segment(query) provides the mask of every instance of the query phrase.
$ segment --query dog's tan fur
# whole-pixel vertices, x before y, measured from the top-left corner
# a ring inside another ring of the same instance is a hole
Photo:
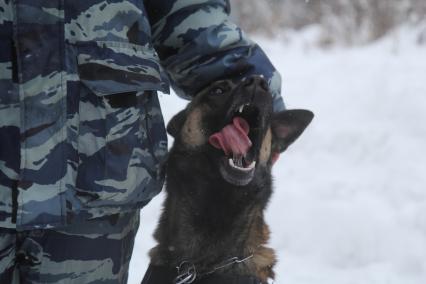
[[[260,151],[259,158],[259,163],[260,161],[261,165],[266,166],[266,165],[269,160],[271,155],[272,137],[272,133],[270,128],[269,128],[263,140]]]
[[[200,107],[199,108],[195,108],[189,113],[187,118],[183,126],[181,136],[182,141],[187,145],[193,148],[201,145],[205,144],[207,139],[201,124],[204,108]]]

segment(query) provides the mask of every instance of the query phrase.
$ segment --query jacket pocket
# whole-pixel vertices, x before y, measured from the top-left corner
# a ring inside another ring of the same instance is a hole
[[[149,90],[157,90],[165,93],[169,93],[169,84],[167,76],[159,63],[159,59],[152,48],[123,42],[91,42],[89,43],[80,43],[78,46],[78,54],[77,59],[80,81],[96,94],[100,96],[125,92]]]
[[[163,82],[160,77],[149,71],[152,67],[141,52],[132,45],[126,46],[109,44],[98,49],[88,49],[79,50],[78,61],[78,72],[81,83],[79,106],[79,129],[78,144],[79,160],[76,185],[76,194],[85,206],[92,207],[111,206],[138,207],[154,196],[160,190],[164,179],[161,168],[167,149],[167,139],[156,90],[164,90]]]

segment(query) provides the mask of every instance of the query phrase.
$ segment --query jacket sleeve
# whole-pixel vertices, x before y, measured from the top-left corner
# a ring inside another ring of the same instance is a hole
[[[259,46],[248,39],[241,29],[229,20],[230,5],[228,0],[145,0],[144,2],[151,26],[153,43],[161,61],[162,66],[166,69],[174,89],[179,96],[190,98],[209,83],[226,78],[231,78],[238,80],[251,75],[262,75],[267,79],[274,98],[274,112],[285,109],[283,100],[280,94],[281,84],[281,77]]]

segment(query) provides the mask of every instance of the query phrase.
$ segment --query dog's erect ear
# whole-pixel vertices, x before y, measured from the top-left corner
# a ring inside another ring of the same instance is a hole
[[[185,124],[186,115],[186,111],[184,110],[182,110],[173,117],[172,117],[167,126],[167,131],[172,137],[176,138],[176,137],[183,126],[184,122]]]
[[[313,119],[314,115],[311,111],[305,110],[287,110],[279,112],[273,114],[271,126],[273,136],[272,145],[272,152],[279,153],[285,151],[289,145],[293,143],[303,132]]]

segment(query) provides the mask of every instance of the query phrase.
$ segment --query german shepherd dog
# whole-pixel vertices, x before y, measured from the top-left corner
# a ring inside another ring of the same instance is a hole
[[[175,138],[166,166],[166,186],[167,194],[161,219],[154,235],[159,244],[150,251],[151,262],[142,284],[197,283],[244,284],[265,283],[274,278],[273,266],[276,262],[274,251],[265,245],[269,238],[269,230],[264,220],[264,211],[272,192],[271,168],[278,155],[300,136],[313,118],[312,112],[305,110],[289,110],[272,113],[272,97],[265,81],[262,77],[254,76],[236,85],[228,80],[216,82],[199,93],[185,109],[173,117],[167,127],[167,132]]]

